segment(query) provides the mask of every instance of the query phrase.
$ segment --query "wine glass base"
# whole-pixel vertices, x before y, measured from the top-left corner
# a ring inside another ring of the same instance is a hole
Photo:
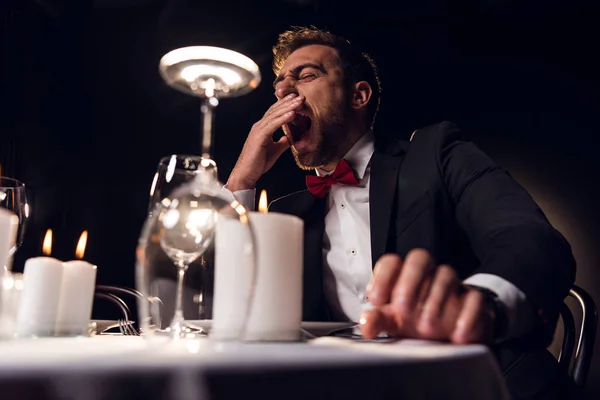
[[[165,329],[164,332],[168,334],[170,338],[175,340],[182,339],[191,339],[195,338],[208,336],[208,334],[205,330],[187,325],[185,322],[181,322]]]

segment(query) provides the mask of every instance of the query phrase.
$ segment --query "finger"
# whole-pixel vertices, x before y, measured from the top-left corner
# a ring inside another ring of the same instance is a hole
[[[294,110],[298,109],[302,105],[304,98],[301,96],[299,96],[288,102],[277,107],[269,112],[256,124],[257,128],[261,129],[265,129],[265,128],[269,130],[273,129],[273,123],[274,119],[279,124],[273,131],[279,128],[283,124],[278,121],[281,117],[287,116],[291,116],[291,118],[286,120],[284,123],[290,122],[295,116]]]
[[[430,276],[423,281],[420,291],[418,292],[417,299],[417,304],[416,306],[419,311],[421,311],[429,295],[432,285],[433,281],[433,277]]]
[[[421,285],[421,289],[418,292],[417,296],[417,300],[415,304],[414,313],[415,316],[418,317],[421,315],[423,308],[430,291],[432,285],[433,277],[427,277]],[[417,322],[419,321],[414,321],[415,329],[417,328]]]
[[[375,308],[363,312],[359,320],[359,325],[362,334],[365,338],[370,339],[374,338],[381,334],[385,333],[391,336],[398,337],[416,337],[406,330],[407,327],[397,325],[395,320],[393,311],[390,305],[386,305],[384,306]]]
[[[276,155],[278,157],[282,155],[291,145],[291,144],[287,136],[283,135],[276,143],[275,141]]]
[[[483,294],[477,290],[469,290],[464,296],[462,309],[457,319],[454,330],[451,336],[452,342],[461,344],[470,343],[479,343],[491,341],[491,330],[487,333],[485,327],[490,325],[491,319],[485,306]]]
[[[372,280],[367,287],[367,297],[372,305],[377,306],[385,304],[389,302],[393,288],[397,281],[402,265],[402,260],[397,254],[385,254],[378,260],[374,268]]]
[[[296,95],[295,93],[291,93],[281,99],[279,99],[268,108],[263,115],[263,118],[267,116],[273,112],[275,110],[276,110],[281,107],[282,104],[289,103]]]
[[[294,107],[302,103],[304,99],[303,97],[292,93],[281,100],[275,103],[267,110],[263,116],[263,118],[267,118],[273,115],[278,115],[282,113],[286,110]]]
[[[423,306],[419,320],[419,324],[418,328],[420,332],[426,336],[439,336],[441,325],[442,311],[451,293],[456,292],[460,283],[454,270],[445,264],[437,268],[435,275],[431,283],[429,292]]]
[[[263,139],[267,141],[267,137],[272,143],[272,135],[280,128],[285,124],[290,122],[294,119],[295,115],[295,111],[288,111],[284,113],[276,116],[274,115],[264,120],[260,121],[256,126],[257,134],[265,138]]]
[[[392,301],[400,314],[410,315],[415,308],[418,301],[418,297],[426,280],[432,275],[435,267],[434,260],[426,250],[420,249],[415,249],[408,253],[403,263],[398,281],[392,292]]]
[[[419,334],[416,330],[413,324],[407,321],[399,321],[396,317],[394,309],[390,303],[386,305],[374,308],[363,312],[359,321],[359,326],[364,337],[369,338],[373,338],[382,333],[398,338],[418,338]]]
[[[370,339],[374,338],[380,333],[384,331],[384,327],[386,326],[386,322],[384,314],[379,309],[375,308],[375,309],[368,310],[363,312],[359,320],[359,326],[362,334],[364,338]]]

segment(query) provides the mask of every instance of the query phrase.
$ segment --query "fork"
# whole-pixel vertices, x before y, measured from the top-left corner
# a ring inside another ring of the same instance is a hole
[[[119,330],[122,335],[131,336],[140,336],[140,334],[135,327],[132,326],[132,322],[127,320],[121,319],[118,320],[119,326]]]

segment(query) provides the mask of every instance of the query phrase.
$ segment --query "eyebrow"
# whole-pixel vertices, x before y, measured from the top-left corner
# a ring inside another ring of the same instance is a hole
[[[318,64],[307,62],[309,63],[304,63],[297,66],[290,70],[293,75],[295,75],[299,74],[303,69],[309,68],[313,68],[318,70],[324,73],[326,72],[323,66]],[[273,83],[273,87],[275,88],[277,84],[283,80],[284,79],[283,75],[279,74]]]

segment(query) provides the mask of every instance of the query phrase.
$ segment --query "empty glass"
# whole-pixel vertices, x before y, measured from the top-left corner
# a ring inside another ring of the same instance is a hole
[[[221,235],[220,242],[226,242],[225,251],[241,254],[237,259],[239,279],[245,282],[241,291],[243,299],[239,302],[244,308],[237,331],[229,335],[230,339],[240,337],[245,329],[245,321],[251,304],[256,273],[254,242],[246,209],[231,196],[216,179],[216,171],[208,160],[198,171],[194,180],[172,191],[170,195],[157,203],[145,222],[137,249],[137,262],[136,271],[137,287],[150,301],[139,302],[142,331],[149,334],[162,333],[174,339],[188,338],[206,334],[202,327],[203,321],[210,320],[214,293],[214,269],[212,263],[214,252],[215,235]],[[205,255],[210,262],[197,262]]]
[[[162,160],[152,185],[149,212],[138,243],[136,275],[138,288],[151,302],[140,302],[140,317],[143,329],[149,333],[164,332],[174,339],[188,338],[204,332],[200,323],[194,324],[189,316],[195,315],[203,319],[210,318],[215,282],[219,280],[219,270],[206,263],[205,253],[215,252],[215,235],[219,254],[225,252],[236,255],[227,261],[243,284],[235,289],[235,304],[241,305],[230,309],[242,310],[237,332],[227,332],[228,338],[243,337],[252,301],[257,269],[254,240],[246,209],[218,182],[216,164],[211,157],[214,132],[214,110],[220,104],[218,99],[243,95],[255,89],[262,80],[258,65],[244,55],[228,49],[206,46],[191,46],[173,50],[164,55],[159,62],[159,71],[164,81],[173,88],[202,98],[200,110],[202,114],[201,157],[173,156]],[[219,301],[228,302],[232,296],[221,290],[222,297]],[[201,272],[194,280],[194,269]],[[200,259],[198,269],[192,266]],[[221,277],[220,283],[229,281]],[[170,306],[166,303],[172,300],[174,304]],[[179,186],[191,178],[194,180]]]

